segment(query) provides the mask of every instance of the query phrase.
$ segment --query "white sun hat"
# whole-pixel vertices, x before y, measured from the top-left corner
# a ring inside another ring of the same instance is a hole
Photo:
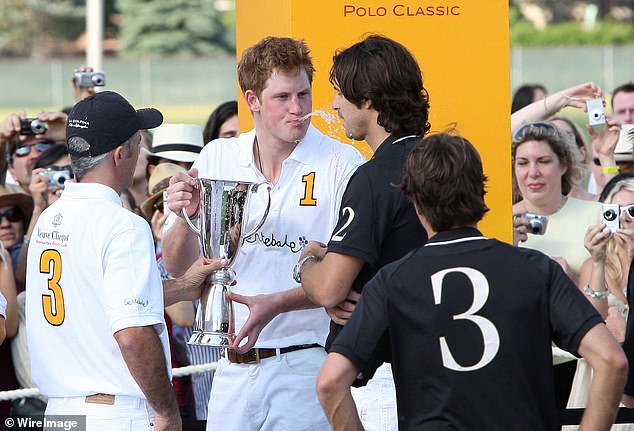
[[[142,148],[146,154],[159,157],[178,162],[194,162],[204,145],[201,126],[194,124],[165,124],[165,123],[154,129],[151,149]]]

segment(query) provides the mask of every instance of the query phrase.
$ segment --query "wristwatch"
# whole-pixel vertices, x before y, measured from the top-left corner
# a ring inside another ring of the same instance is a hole
[[[301,284],[301,270],[303,265],[306,261],[310,259],[314,259],[319,260],[318,256],[312,255],[307,255],[299,260],[295,265],[293,269],[293,278],[296,283]]]

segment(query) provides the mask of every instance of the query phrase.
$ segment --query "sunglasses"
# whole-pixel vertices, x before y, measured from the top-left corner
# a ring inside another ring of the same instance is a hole
[[[523,140],[526,135],[534,134],[539,132],[540,134],[544,134],[547,136],[556,136],[560,134],[560,130],[552,124],[545,122],[535,122],[533,123],[529,123],[522,126],[513,133],[512,137],[513,141],[519,141]]]
[[[3,218],[7,217],[5,218],[10,222],[17,222],[23,220],[24,216],[24,214],[21,209],[13,207],[14,208],[10,208],[4,212],[0,212],[0,222]]]
[[[631,205],[623,206],[619,206],[619,214],[621,214],[626,213],[629,217],[630,219],[634,219],[634,204],[629,204]]]
[[[33,147],[39,152],[41,153],[56,145],[52,142],[38,142],[36,143],[22,146],[15,149],[15,157],[22,157],[26,156],[30,154]]]

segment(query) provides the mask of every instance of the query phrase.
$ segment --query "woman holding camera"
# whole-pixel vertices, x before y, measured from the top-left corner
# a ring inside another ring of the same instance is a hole
[[[634,173],[624,173],[613,177],[606,185],[599,199],[603,204],[601,221],[597,224],[588,227],[585,236],[585,246],[591,256],[583,264],[579,279],[579,288],[586,294],[588,299],[601,314],[606,321],[607,327],[621,344],[625,340],[626,324],[629,310],[627,299],[628,276],[634,253]],[[567,407],[572,408],[582,408],[587,405],[592,375],[591,369],[584,360],[579,360]],[[612,427],[613,431],[634,430],[634,424],[619,424]]]
[[[590,297],[593,304],[606,320],[609,328],[619,343],[624,341],[625,333],[625,324],[627,317],[628,308],[626,296],[627,279],[634,253],[634,173],[624,173],[613,177],[606,185],[600,197],[600,201],[604,204],[601,223],[588,227],[585,237],[585,245],[591,256],[583,265],[579,281],[579,287],[586,292],[595,292]]]
[[[514,244],[539,250],[550,256],[559,262],[568,276],[576,283],[583,263],[590,256],[584,246],[584,234],[588,226],[596,224],[600,211],[600,205],[595,202],[577,199],[567,196],[580,179],[580,160],[575,156],[573,138],[552,124],[539,122],[526,124],[518,129],[513,135],[512,148],[514,193],[516,202],[513,207]]]

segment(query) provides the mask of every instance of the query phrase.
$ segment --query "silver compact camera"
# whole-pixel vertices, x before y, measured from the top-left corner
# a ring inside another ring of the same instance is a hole
[[[536,235],[545,235],[546,229],[548,222],[548,216],[528,212],[523,215],[528,221],[529,225],[528,226],[528,233]]]
[[[606,228],[615,233],[620,227],[620,208],[618,204],[602,204],[602,221]]]
[[[74,80],[77,87],[86,87],[105,86],[106,81],[104,72],[75,72],[74,75]]]
[[[20,124],[20,135],[38,135],[45,134],[47,130],[47,126],[46,123],[36,118],[24,118],[26,119],[21,119]]]
[[[606,121],[605,116],[602,99],[587,99],[586,102],[587,111],[588,119],[588,125],[592,126],[605,124]]]
[[[73,174],[70,166],[52,166],[47,168],[41,174],[47,178],[48,186],[49,190],[53,191],[61,189],[65,187],[65,182],[68,180],[73,178]]]

